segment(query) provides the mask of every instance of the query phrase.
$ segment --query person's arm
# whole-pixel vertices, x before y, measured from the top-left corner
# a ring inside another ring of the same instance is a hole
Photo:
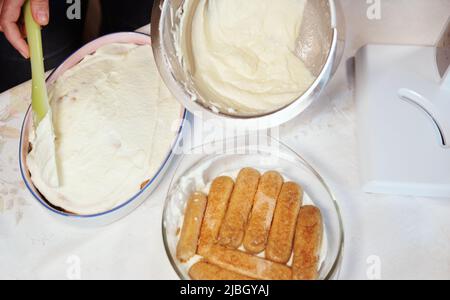
[[[10,42],[12,46],[20,52],[23,57],[28,58],[29,56],[29,51],[28,46],[24,38],[24,30],[23,25],[20,21],[22,7],[26,0],[0,0],[0,31],[4,32],[6,39]],[[36,22],[42,26],[48,25],[49,19],[49,0],[31,0],[31,7],[33,16]]]

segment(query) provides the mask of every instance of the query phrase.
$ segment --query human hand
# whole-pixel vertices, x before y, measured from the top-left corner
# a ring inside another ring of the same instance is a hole
[[[29,48],[24,38],[25,34],[25,29],[21,17],[22,7],[25,3],[26,0],[0,0],[0,31],[4,32],[6,38],[14,48],[18,50],[24,58],[29,58]],[[49,20],[49,0],[30,0],[32,13],[34,19],[39,25],[44,26],[48,24]]]

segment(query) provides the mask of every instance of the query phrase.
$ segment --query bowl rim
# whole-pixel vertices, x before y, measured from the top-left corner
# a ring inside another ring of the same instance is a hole
[[[37,201],[45,208],[49,211],[58,215],[72,219],[92,219],[108,215],[120,210],[133,202],[140,197],[143,193],[147,191],[159,177],[168,164],[172,159],[180,142],[185,124],[187,120],[188,112],[184,107],[181,107],[180,114],[180,123],[172,144],[160,167],[148,183],[137,193],[130,198],[119,205],[107,211],[94,214],[75,214],[66,212],[59,210],[52,206],[32,189],[34,185],[31,180],[29,181],[25,172],[29,172],[26,166],[26,160],[22,159],[23,154],[23,145],[25,134],[32,116],[32,108],[30,104],[22,122],[19,144],[19,166],[22,179],[28,190]],[[139,32],[118,32],[104,35],[82,46],[70,55],[54,69],[49,74],[46,79],[46,83],[48,84],[53,75],[60,71],[69,60],[81,51],[93,46],[97,42],[111,38],[117,38],[118,40],[113,42],[121,43],[119,40],[127,35],[136,35],[148,37],[149,43],[147,44],[151,45],[151,37],[147,34]],[[121,42],[124,43],[133,43],[131,42]],[[86,56],[85,55],[78,63]],[[35,187],[36,191],[39,190]],[[91,54],[96,51],[89,53]],[[64,70],[61,74],[65,72]]]
[[[168,59],[166,53],[162,34],[163,10],[166,0],[156,0],[153,5],[152,16],[152,24],[158,26],[151,26],[152,43],[154,55],[158,69],[164,81],[169,89],[178,101],[190,112],[199,118],[207,120],[214,119],[218,119],[224,122],[231,122],[237,126],[245,126],[263,129],[278,126],[294,118],[307,109],[313,101],[315,96],[319,96],[332,78],[336,68],[335,64],[339,65],[341,58],[338,49],[340,40],[339,36],[344,35],[339,29],[338,22],[341,6],[334,0],[325,0],[329,3],[330,15],[330,19],[331,41],[326,60],[316,78],[306,91],[288,104],[271,112],[265,113],[259,115],[243,116],[235,116],[223,113],[224,112],[216,113],[198,101],[192,101],[185,89],[180,86],[173,76],[173,71],[169,68],[167,63]]]
[[[327,183],[319,173],[298,153],[289,146],[280,140],[269,135],[266,135],[268,139],[277,143],[283,147],[296,157],[300,162],[304,164],[306,168],[314,174],[330,196],[333,206],[336,211],[339,227],[339,247],[330,269],[323,280],[331,280],[336,275],[337,275],[343,258],[345,237],[344,224],[342,218],[341,210],[337,199]],[[170,193],[176,180],[180,179],[175,177],[186,155],[186,154],[181,157],[176,166],[173,173],[174,174],[171,180],[167,191],[162,214],[161,231],[162,234],[164,247],[168,258],[173,269],[181,280],[191,280],[190,278],[186,278],[179,268],[175,257],[173,257],[169,248],[169,244],[167,234],[167,229],[165,223],[165,216],[166,216],[170,200]],[[215,154],[207,154],[193,163],[187,168],[189,169],[196,166]],[[226,138],[219,141],[213,141],[216,142],[225,142],[231,139],[246,137],[244,136],[238,136],[236,137]],[[211,142],[190,148],[193,150],[198,149],[212,143]]]

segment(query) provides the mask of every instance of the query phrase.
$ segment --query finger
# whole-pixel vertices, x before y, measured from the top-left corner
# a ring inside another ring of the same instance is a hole
[[[28,46],[25,41],[22,37],[19,29],[17,23],[19,19],[21,12],[21,8],[25,0],[4,0],[2,10],[0,16],[0,25],[7,39],[11,44],[15,48],[26,58],[29,58],[29,53]]]
[[[48,0],[31,0],[31,8],[33,17],[35,21],[39,24],[43,26],[47,25],[49,22],[49,5]]]
[[[24,58],[29,58],[29,49],[27,44],[22,36],[22,35],[17,24],[13,23],[10,23],[6,25],[3,25],[3,29],[5,36],[12,46],[19,51]]]
[[[0,0],[0,15],[1,15],[3,4],[3,0]],[[1,24],[0,25],[0,31],[4,31],[3,30],[2,28],[3,28]]]
[[[0,0],[0,15],[2,10],[3,4],[3,0]],[[0,27],[0,31],[3,31],[2,28],[1,24]]]
[[[6,0],[1,2],[2,6],[0,8],[0,26],[5,27],[4,23],[14,22],[14,23],[18,21],[21,15],[22,9],[23,3],[24,5],[25,0]]]

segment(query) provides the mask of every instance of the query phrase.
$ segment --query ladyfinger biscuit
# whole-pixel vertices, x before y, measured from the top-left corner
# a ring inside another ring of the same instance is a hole
[[[212,264],[202,261],[200,261],[192,266],[189,271],[189,276],[194,280],[248,280],[252,280],[252,278],[224,269]]]
[[[218,177],[212,183],[208,197],[208,201],[204,218],[202,223],[198,248],[198,253],[204,256],[212,244],[216,243],[221,225],[226,212],[234,184],[233,180],[229,177]]]
[[[246,224],[253,205],[255,195],[259,182],[260,174],[257,170],[250,168],[246,168],[241,170],[236,180],[226,214],[220,230],[218,241],[220,245],[225,246],[229,248],[236,249],[241,245],[244,237]]]
[[[269,261],[264,259],[238,250],[228,249],[218,245],[213,245],[205,257],[207,261],[224,269],[246,276],[257,279],[266,280],[291,280],[292,276],[292,271],[288,266]]]
[[[302,188],[297,184],[292,182],[284,183],[278,198],[273,220],[268,239],[267,245],[265,251],[265,257],[270,260],[283,264],[287,263],[291,257],[293,242],[299,210],[302,204],[303,196]]]
[[[150,181],[150,179],[147,180],[141,183],[140,188],[142,191]]]
[[[186,206],[183,225],[179,241],[177,247],[177,258],[182,262],[186,262],[193,257],[196,253],[198,244],[198,240],[199,236],[203,218],[207,203],[207,198],[205,194],[199,193],[193,193],[189,199]]]
[[[297,223],[294,244],[294,258],[292,268],[294,280],[314,280],[318,278],[319,257],[322,240],[323,230],[323,223],[321,213],[319,209],[313,206],[305,206],[300,209]]]
[[[283,183],[283,179],[279,173],[272,171],[266,173],[262,176],[256,193],[253,208],[248,223],[243,242],[244,248],[249,252],[255,254],[262,252],[265,249],[269,232],[271,225],[276,204],[277,198],[279,194]]]

